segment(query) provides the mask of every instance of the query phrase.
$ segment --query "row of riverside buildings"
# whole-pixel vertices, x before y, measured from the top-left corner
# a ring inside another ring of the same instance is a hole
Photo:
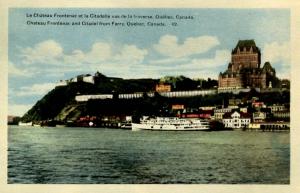
[[[240,128],[251,129],[259,129],[263,126],[268,126],[269,128],[272,126],[277,126],[281,129],[289,127],[290,115],[289,104],[278,104],[267,105],[256,97],[254,97],[250,100],[244,101],[240,99],[229,99],[229,105],[225,107],[223,106],[201,106],[197,109],[191,109],[187,108],[182,104],[178,104],[172,105],[172,111],[176,113],[178,117],[187,118],[201,118],[213,121],[217,121],[223,123],[225,128],[231,128],[236,129]]]

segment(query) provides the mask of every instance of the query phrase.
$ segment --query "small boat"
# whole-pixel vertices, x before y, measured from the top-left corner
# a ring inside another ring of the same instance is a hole
[[[159,117],[153,118],[145,117],[140,120],[140,123],[132,123],[132,130],[134,131],[143,130],[147,130],[168,131],[193,131],[208,130],[210,129],[209,122],[203,119],[191,119],[187,118],[169,117]]]
[[[56,127],[66,127],[66,125],[64,124],[57,124]]]
[[[120,127],[122,129],[132,129],[132,123],[122,123]]]
[[[19,121],[18,126],[32,126],[34,124],[31,122],[20,122]]]

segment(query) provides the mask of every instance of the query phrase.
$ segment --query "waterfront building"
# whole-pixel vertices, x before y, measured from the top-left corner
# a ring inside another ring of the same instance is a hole
[[[273,116],[274,118],[283,119],[289,119],[290,117],[290,111],[289,110],[285,110],[283,111],[279,111],[273,112]]]
[[[183,104],[172,104],[171,108],[173,113],[177,113],[175,114],[179,115],[185,111],[185,105]]]
[[[266,118],[266,113],[264,112],[255,112],[251,115],[253,115],[252,118],[253,118],[253,122],[255,123],[260,122],[264,122]]]
[[[276,76],[276,72],[269,62],[265,62],[264,66],[262,68],[260,67],[261,63],[261,51],[256,45],[254,40],[240,40],[232,51],[231,56],[231,61],[228,65],[227,70],[224,72],[219,74],[218,82],[219,86],[218,90],[222,91],[223,90],[239,89],[248,88],[267,88],[270,84],[274,87],[276,84],[277,79]]]
[[[272,113],[274,112],[285,111],[288,109],[282,104],[274,104],[270,106],[267,107],[270,108]]]
[[[248,113],[248,108],[246,107],[242,107],[238,109],[241,111],[239,112]]]
[[[232,106],[235,105],[243,104],[242,100],[237,98],[232,98],[228,100],[228,104]]]
[[[248,127],[249,130],[257,130],[261,129],[261,123],[257,122],[253,122],[249,124]]]
[[[266,104],[265,106],[264,102],[254,101],[256,102],[252,102],[252,107],[256,109],[265,108],[266,108]]]
[[[113,95],[111,94],[99,94],[97,95],[79,95],[75,96],[75,100],[78,102],[85,102],[89,100],[102,99],[102,100],[105,99],[113,99]]]
[[[160,92],[159,94],[162,96],[170,98],[174,98],[200,96],[208,95],[217,93],[216,92],[216,90],[198,90],[194,91],[185,91],[165,92]],[[94,95],[79,95],[75,97],[75,100],[79,102],[82,102],[87,101],[90,99],[112,99],[114,95],[110,94],[96,94]],[[146,96],[150,97],[154,97],[154,93],[152,92],[146,93],[140,92],[136,92],[138,93],[130,93],[122,94],[118,94],[118,98],[121,99],[132,99],[141,98],[146,95]]]
[[[213,116],[213,111],[211,110],[204,110],[206,111],[202,111],[197,113],[184,113],[179,116],[182,118],[198,118],[207,119],[211,119]]]
[[[164,83],[160,83],[155,86],[155,91],[158,92],[171,92],[171,84]]]
[[[250,118],[249,114],[235,111],[232,113],[228,113],[224,114],[223,119],[223,123],[225,128],[230,128],[234,129],[245,128],[249,125],[251,121],[251,116]]]
[[[271,131],[286,131],[290,129],[290,123],[288,122],[258,122],[254,123],[250,123],[247,128],[249,130],[254,130]]]
[[[143,97],[143,93],[131,93],[127,94],[119,94],[118,97],[120,99],[131,99],[142,98]]]
[[[20,119],[21,118],[17,116],[13,116],[9,115],[7,117],[7,123],[10,124],[18,124],[18,123]]]
[[[223,119],[223,115],[226,113],[229,113],[233,110],[230,108],[222,108],[220,109],[214,109],[214,119],[217,120],[222,120]]]
[[[244,88],[228,87],[219,87],[217,91],[219,93],[230,93],[237,94],[245,92],[250,92],[251,90],[251,88]],[[254,88],[257,92],[261,92],[261,89],[259,88]]]
[[[12,116],[8,115],[7,117],[7,121],[8,123],[12,123],[14,121],[15,117],[16,116]]]
[[[161,92],[159,93],[160,95],[165,97],[174,98],[179,97],[177,98],[184,97],[192,97],[197,96],[212,95],[217,93],[215,89],[210,89],[212,90],[197,90],[183,91],[179,91],[165,92]]]
[[[198,108],[200,109],[198,110],[213,110],[217,108],[214,106],[202,106]]]
[[[212,119],[213,114],[213,110],[200,110],[199,117],[205,119]]]
[[[173,104],[172,106],[172,110],[184,110],[184,105],[182,104]]]
[[[233,109],[239,109],[239,106],[235,105],[229,105],[228,108]]]

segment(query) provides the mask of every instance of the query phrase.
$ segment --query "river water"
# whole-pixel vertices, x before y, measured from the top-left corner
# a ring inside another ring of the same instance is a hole
[[[197,131],[193,132],[167,131],[163,132],[157,131],[138,131],[98,128],[47,128],[8,126],[8,183],[26,183],[59,184],[63,183],[72,184],[76,183],[85,184],[150,184],[154,183],[217,184],[289,184],[290,168],[290,132],[254,132],[232,131],[208,132]]]

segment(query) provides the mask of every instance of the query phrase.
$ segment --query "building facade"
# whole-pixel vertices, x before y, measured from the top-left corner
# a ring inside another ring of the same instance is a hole
[[[261,53],[259,48],[255,44],[254,40],[240,40],[232,51],[231,56],[231,61],[228,65],[227,71],[219,74],[218,82],[219,90],[226,89],[255,88],[267,88],[271,85],[276,85],[276,72],[269,62],[265,62],[263,68],[260,67],[261,63]]]
[[[226,113],[228,113],[232,112],[232,109],[230,108],[223,108],[219,109],[214,109],[214,119],[217,120],[222,120],[223,119],[223,115]]]
[[[274,104],[270,106],[267,107],[270,108],[272,113],[277,112],[289,110],[282,104]]]
[[[236,129],[243,128],[247,127],[250,123],[251,122],[251,118],[248,114],[240,113],[236,111],[232,112],[234,113],[225,114],[223,117],[223,123],[225,128],[229,128]]]
[[[252,116],[253,120],[254,123],[261,122],[265,122],[266,117],[267,117],[265,112],[255,112],[252,114],[253,118]]]
[[[171,85],[169,84],[164,83],[160,83],[155,86],[155,91],[158,92],[170,92],[171,90]]]
[[[100,94],[96,95],[79,95],[75,96],[75,100],[78,102],[85,102],[89,100],[96,100],[103,99],[101,100],[106,99],[113,99],[113,95],[111,94]]]

